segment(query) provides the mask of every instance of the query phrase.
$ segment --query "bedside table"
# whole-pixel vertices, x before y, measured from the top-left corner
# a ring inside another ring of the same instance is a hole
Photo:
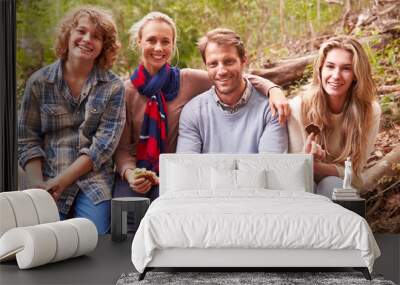
[[[365,218],[366,212],[366,203],[365,199],[359,198],[353,198],[355,199],[348,200],[332,199],[333,202],[340,205],[345,208],[354,212],[358,214],[362,217]]]
[[[137,232],[136,231],[150,204],[150,199],[141,197],[119,197],[111,199],[111,237],[112,241],[123,241],[127,238],[128,228],[128,213],[132,213],[134,221],[133,228],[134,226],[133,232]]]

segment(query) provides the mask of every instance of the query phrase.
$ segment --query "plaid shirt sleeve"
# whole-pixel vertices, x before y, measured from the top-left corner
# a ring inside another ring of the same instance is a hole
[[[23,97],[19,116],[18,129],[18,157],[19,163],[22,168],[25,168],[26,163],[30,160],[37,157],[46,157],[46,156],[42,148],[42,139],[41,126],[40,109],[37,86],[38,82],[32,76],[27,82]]]
[[[103,114],[96,132],[92,140],[92,144],[87,148],[80,149],[80,154],[85,154],[89,156],[93,163],[93,170],[98,171],[104,163],[112,158],[112,156],[116,148],[124,128],[125,119],[124,87],[122,82],[118,79],[117,79],[112,82],[111,92],[112,93]]]

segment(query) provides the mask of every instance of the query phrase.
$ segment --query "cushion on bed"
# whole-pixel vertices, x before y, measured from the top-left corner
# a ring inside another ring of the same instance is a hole
[[[221,189],[232,190],[230,191],[236,190],[236,171],[231,169],[219,169],[212,167],[211,169],[210,167],[211,173],[211,189],[216,190]]]
[[[267,172],[265,169],[257,170],[242,170],[238,169],[240,170],[236,170],[237,180],[237,187],[240,188],[267,188],[268,185],[267,180]]]
[[[194,160],[193,161],[187,160],[177,160],[175,161],[169,161],[165,169],[167,170],[168,174],[168,178],[165,186],[168,191],[176,191],[199,190],[211,190],[211,168],[225,170],[234,169],[235,165],[233,160],[220,160],[212,164]]]
[[[244,158],[240,158],[237,162],[238,170],[256,171],[262,169],[266,169],[266,178],[267,184],[265,188],[270,189],[277,190],[300,191],[306,191],[306,189],[310,189],[308,178],[306,161],[300,160],[278,159],[274,160],[263,158],[254,158],[250,159]]]
[[[184,164],[170,163],[168,170],[169,174],[167,188],[173,191],[181,191],[197,189],[206,189],[210,188],[210,168],[212,167],[195,166]]]
[[[231,192],[243,188],[256,188],[277,190],[313,192],[313,163],[311,155],[301,154],[160,154],[160,196],[170,191],[197,191],[198,193],[219,192],[214,189],[226,190],[224,192]],[[232,170],[247,171],[242,173],[225,172],[224,170]],[[220,168],[224,171],[219,172]],[[232,181],[233,177],[237,179]]]
[[[222,189],[234,191],[243,188],[266,188],[267,184],[266,171],[265,169],[261,170],[231,170],[211,168],[211,189],[215,190]]]

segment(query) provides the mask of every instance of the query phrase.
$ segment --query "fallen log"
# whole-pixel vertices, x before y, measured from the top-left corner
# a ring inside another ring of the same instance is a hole
[[[378,94],[384,94],[400,91],[400,85],[386,85],[378,87]]]
[[[391,175],[395,173],[392,169],[392,164],[395,163],[400,162],[400,145],[398,145],[392,149],[392,151],[387,154],[376,164],[372,167],[368,169],[364,172],[364,182],[363,187],[359,189],[361,196],[375,189],[378,183],[379,179],[386,175]]]
[[[266,68],[258,69],[250,69],[249,72],[256,75],[266,78],[283,87],[287,87],[303,77],[307,65],[312,64],[317,56],[317,51],[313,51],[313,52],[307,55],[296,58],[293,58],[275,62],[266,61],[263,65]],[[359,39],[360,42],[367,45],[371,44],[371,48],[376,49],[381,48],[387,44],[394,36],[390,33],[386,34],[382,34],[364,37]]]
[[[274,64],[274,67],[266,69],[254,69],[250,70],[250,73],[269,79],[275,83],[284,87],[289,85],[293,83],[293,82],[302,78],[305,70],[306,66],[312,63],[316,57],[317,53],[312,54],[293,59],[289,59],[278,62]]]

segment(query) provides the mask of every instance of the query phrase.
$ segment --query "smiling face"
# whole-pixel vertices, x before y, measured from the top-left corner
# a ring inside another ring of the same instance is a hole
[[[229,104],[234,104],[238,100],[239,100],[244,90],[245,84],[242,74],[246,63],[246,58],[241,59],[235,46],[229,45],[220,45],[213,42],[209,42],[205,50],[205,62],[209,78],[214,84],[217,94],[224,103]]]
[[[152,75],[156,74],[161,68],[165,64],[169,61],[171,57],[173,52],[174,34],[171,26],[166,23],[162,21],[153,20],[146,23],[141,32],[141,36],[138,40],[138,45],[141,49],[142,55],[142,59],[144,66],[148,72]]]
[[[103,40],[99,30],[96,25],[92,22],[88,16],[82,16],[79,20],[77,26],[71,29],[71,31],[68,43],[68,60],[78,60],[81,62],[85,62],[93,64],[102,51],[103,45]]]
[[[353,68],[353,57],[352,53],[346,50],[339,48],[334,48],[327,53],[324,63],[321,70],[321,76],[322,86],[325,92],[330,96],[336,97],[345,98],[350,88],[352,83],[355,78]]]

